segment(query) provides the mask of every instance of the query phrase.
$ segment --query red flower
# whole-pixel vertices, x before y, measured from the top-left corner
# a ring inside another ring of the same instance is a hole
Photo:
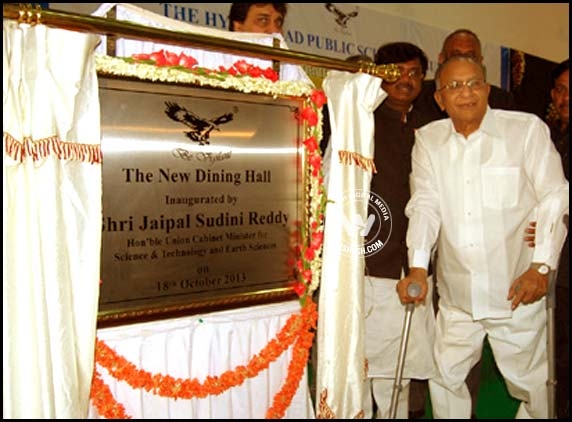
[[[309,269],[302,271],[302,277],[306,284],[310,284],[312,279],[312,271]]]
[[[315,257],[315,251],[314,249],[310,247],[311,248],[307,248],[304,254],[304,258],[308,261],[313,261],[313,260]]]
[[[316,105],[316,107],[320,108],[327,102],[327,98],[324,93],[323,91],[318,90],[314,90],[311,94],[310,98],[312,102]]]
[[[178,55],[175,53],[167,51],[164,52],[164,53],[166,61],[166,64],[170,66],[177,66],[179,63],[179,55]]]
[[[318,144],[315,136],[311,136],[305,140],[304,143],[305,146],[308,151],[308,152],[313,153],[318,149]]]
[[[146,53],[142,53],[138,54],[133,54],[132,57],[133,59],[138,60],[150,60],[150,55]]]
[[[236,62],[235,62],[233,66],[240,74],[248,74],[249,69],[253,66],[251,65],[244,60],[240,60]]]
[[[248,75],[255,78],[262,76],[263,74],[262,70],[259,67],[253,66],[248,69]]]
[[[164,66],[167,64],[167,60],[164,54],[164,50],[159,50],[161,51],[155,52],[150,54],[150,59],[155,61],[156,66]]]
[[[277,81],[279,78],[278,74],[271,68],[266,68],[263,73],[263,76],[267,79],[271,80],[273,82]]]
[[[318,122],[318,116],[314,109],[311,107],[307,107],[302,109],[301,113],[301,117],[302,119],[307,121],[309,126],[316,126]]]
[[[212,69],[199,67],[195,68],[198,63],[194,57],[186,55],[183,51],[179,54],[163,50],[157,51],[149,54],[145,53],[136,53],[131,56],[135,61],[153,61],[155,66],[180,66],[189,69],[193,69],[196,74],[208,75],[212,73]],[[233,76],[246,75],[255,78],[263,77],[273,82],[279,80],[279,75],[271,68],[261,69],[261,68],[248,63],[244,60],[240,60],[228,69],[223,66],[219,66],[218,72],[227,73]]]
[[[179,65],[189,69],[195,66],[198,62],[194,57],[181,53],[179,57]]]
[[[293,289],[296,294],[300,297],[305,293],[306,287],[303,283],[299,282],[297,282],[293,285]]]
[[[323,232],[315,232],[317,233],[313,233],[311,243],[312,248],[316,249],[317,251],[321,247],[323,240]]]
[[[310,165],[312,168],[312,176],[317,177],[321,168],[322,163],[322,159],[320,155],[318,153],[314,155],[309,158]]]

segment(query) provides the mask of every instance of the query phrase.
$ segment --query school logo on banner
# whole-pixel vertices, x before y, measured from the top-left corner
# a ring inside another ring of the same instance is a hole
[[[358,16],[358,7],[355,7],[355,10],[351,11],[352,12],[347,13],[343,11],[332,3],[326,3],[325,8],[335,16],[335,23],[343,29],[347,29],[347,24],[350,19]]]

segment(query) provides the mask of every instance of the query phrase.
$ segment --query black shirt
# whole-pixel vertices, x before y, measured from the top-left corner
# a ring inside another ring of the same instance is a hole
[[[387,206],[391,214],[391,234],[380,251],[366,257],[367,274],[377,277],[397,279],[401,278],[401,270],[407,270],[407,249],[405,240],[408,222],[404,212],[406,205],[410,198],[409,177],[411,170],[411,153],[415,138],[414,130],[436,118],[436,113],[427,112],[414,107],[406,115],[387,106],[384,101],[374,112],[375,135],[374,161],[378,173],[373,175],[370,190],[381,198]],[[375,225],[369,233],[377,233]]]

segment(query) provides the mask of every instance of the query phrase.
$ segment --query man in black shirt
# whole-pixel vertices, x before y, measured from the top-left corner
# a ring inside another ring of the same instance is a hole
[[[428,61],[424,52],[415,45],[403,41],[383,45],[378,49],[375,60],[376,65],[395,63],[399,68],[401,76],[396,82],[382,81],[382,88],[388,96],[374,112],[375,134],[374,160],[377,172],[373,175],[370,190],[372,195],[384,201],[391,214],[391,228],[389,236],[381,249],[365,257],[366,271],[364,291],[365,297],[365,352],[368,363],[368,377],[364,403],[365,419],[372,417],[372,397],[377,408],[376,418],[389,418],[389,414],[405,308],[400,302],[395,289],[396,283],[407,269],[407,249],[405,243],[407,224],[404,210],[410,196],[409,185],[409,175],[411,171],[411,152],[414,141],[414,130],[438,117],[437,113],[420,112],[412,104],[421,91],[423,79],[427,70]],[[408,387],[412,378],[425,379],[432,376],[434,371],[432,355],[434,316],[431,302],[416,308],[413,316],[402,381],[403,390],[399,396],[396,414],[397,418],[408,418]],[[366,243],[372,242],[388,226],[380,219],[376,219],[366,236]]]

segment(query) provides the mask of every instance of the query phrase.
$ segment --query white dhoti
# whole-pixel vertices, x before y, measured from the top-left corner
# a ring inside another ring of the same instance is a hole
[[[504,378],[509,392],[513,397],[522,401],[514,418],[521,419],[539,418],[544,419],[548,418],[547,387],[548,367],[546,351],[546,319],[545,298],[531,304],[518,306],[513,312],[512,317],[504,318],[473,320],[471,315],[451,306],[447,306],[441,298],[436,324],[435,357],[438,374],[428,381],[434,418],[461,419],[470,418],[471,406],[471,399],[465,380],[470,369],[481,357],[484,336],[487,335],[497,365]]]
[[[368,381],[371,385],[365,389],[365,409],[371,409],[371,394],[375,399],[378,409],[376,418],[389,418],[392,391],[397,367],[405,318],[406,308],[400,301],[396,289],[397,280],[366,276],[364,289],[365,297],[365,354],[368,361]],[[410,379],[428,379],[436,374],[433,356],[433,349],[435,326],[435,317],[432,302],[432,281],[429,277],[427,298],[425,303],[416,307],[412,315],[408,344],[403,371],[402,390],[399,396],[396,418],[408,419],[408,394]],[[372,417],[366,413],[365,418]]]

